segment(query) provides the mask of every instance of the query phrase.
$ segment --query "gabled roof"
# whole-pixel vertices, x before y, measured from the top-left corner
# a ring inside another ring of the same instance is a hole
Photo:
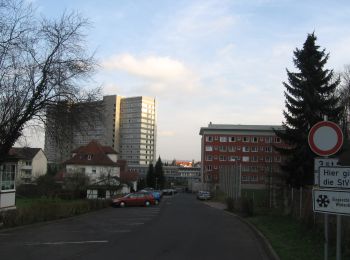
[[[35,156],[41,149],[42,148],[36,148],[25,147],[21,148],[11,148],[9,152],[9,156],[13,158],[14,157],[19,158],[17,159],[32,160]]]
[[[118,166],[117,163],[112,161],[108,156],[108,154],[117,154],[117,152],[110,147],[103,146],[99,143],[94,140],[85,146],[82,146],[72,151],[76,154],[73,157],[64,162],[64,164],[88,165],[109,166]]]
[[[100,148],[98,149],[102,149],[102,151],[106,154],[118,154],[112,147],[108,146],[102,146],[98,141],[94,140],[93,140],[87,145],[85,146],[81,146],[73,150],[72,153],[79,153],[81,150],[82,148],[84,151],[88,151],[86,150],[89,149],[96,149],[92,147],[94,146],[90,146],[89,148],[86,147],[91,143],[93,142],[98,144]]]

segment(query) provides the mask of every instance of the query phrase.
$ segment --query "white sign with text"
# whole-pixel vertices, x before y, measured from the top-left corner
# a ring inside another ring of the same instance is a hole
[[[313,208],[314,212],[326,213],[330,214],[349,215],[350,215],[350,193],[346,191],[328,190],[314,189],[313,192]]]
[[[320,167],[319,170],[319,186],[322,188],[329,188],[346,189],[350,189],[350,167]]]

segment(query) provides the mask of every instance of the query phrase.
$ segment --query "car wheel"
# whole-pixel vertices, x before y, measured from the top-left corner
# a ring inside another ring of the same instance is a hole
[[[126,206],[125,202],[120,202],[120,207],[125,207]]]
[[[150,202],[148,201],[146,201],[145,204],[146,207],[150,206]]]

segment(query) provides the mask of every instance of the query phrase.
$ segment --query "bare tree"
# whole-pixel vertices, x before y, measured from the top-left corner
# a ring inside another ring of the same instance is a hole
[[[341,124],[342,123],[343,132],[346,138],[350,137],[349,136],[350,105],[350,65],[346,65],[343,72],[339,74],[341,81],[340,87],[338,91],[338,95],[340,96],[340,101],[342,106],[344,110]]]
[[[92,55],[87,54],[84,39],[84,32],[89,23],[77,13],[63,14],[59,20],[51,20],[37,17],[31,5],[21,0],[0,0],[0,159],[4,157],[22,133],[23,129],[32,122],[41,122],[46,123],[46,112],[53,107],[60,109],[57,115],[62,116],[63,109],[72,108],[74,104],[96,100],[99,91],[83,91],[81,85],[90,76],[94,69],[95,62]]]

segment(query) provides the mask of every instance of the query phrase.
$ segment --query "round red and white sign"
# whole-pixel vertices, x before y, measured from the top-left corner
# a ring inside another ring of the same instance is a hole
[[[321,156],[329,156],[334,154],[339,151],[343,143],[343,135],[342,131],[338,125],[330,121],[322,121],[317,123],[310,129],[308,139],[309,145],[312,151],[317,154]]]

